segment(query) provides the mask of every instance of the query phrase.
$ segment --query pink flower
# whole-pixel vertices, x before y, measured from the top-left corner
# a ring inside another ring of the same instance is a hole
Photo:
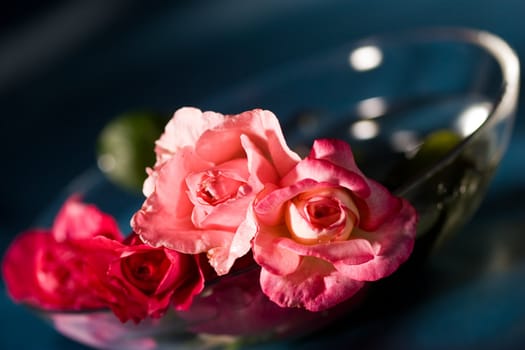
[[[117,256],[107,266],[105,277],[100,280],[108,290],[107,298],[108,304],[121,321],[125,322],[130,319],[137,323],[147,317],[158,318],[164,314],[172,304],[178,310],[184,310],[188,309],[195,295],[201,292],[204,287],[204,277],[198,265],[197,256],[183,254],[166,248],[154,248],[144,244],[133,234],[130,239],[131,245],[123,245],[115,241],[100,242],[106,245],[106,249],[118,252]]]
[[[115,219],[111,215],[104,213],[98,209],[95,205],[83,203],[79,195],[73,195],[66,201],[58,213],[54,221],[51,231],[55,240],[61,242],[73,240],[87,239],[98,236],[105,236],[111,239],[122,240],[123,238],[122,234]]]
[[[6,252],[2,264],[2,270],[8,292],[15,301],[27,303],[33,306],[45,309],[66,310],[76,310],[102,308],[104,304],[92,287],[98,283],[98,275],[92,267],[91,262],[100,260],[99,254],[89,255],[84,254],[80,241],[86,242],[100,235],[121,239],[121,234],[114,219],[93,206],[81,203],[79,198],[75,196],[66,201],[55,221],[51,230],[43,229],[35,229],[24,232],[15,239]]]
[[[331,307],[349,298],[362,288],[365,282],[377,280],[393,273],[411,254],[415,237],[417,216],[415,211],[406,200],[393,196],[383,186],[364,176],[355,163],[350,147],[345,142],[334,140],[317,140],[314,144],[310,155],[283,177],[279,186],[268,186],[259,196],[253,207],[259,230],[253,241],[253,257],[262,268],[260,282],[264,293],[280,306],[303,307],[312,311],[320,311]]]
[[[207,253],[210,263],[219,275],[227,274],[235,260],[248,252],[256,229],[246,217],[255,196],[268,183],[274,183],[293,168],[300,158],[286,146],[277,118],[269,111],[255,110],[236,115],[227,116],[212,112],[203,112],[194,108],[180,108],[166,126],[164,133],[156,143],[157,161],[153,169],[148,169],[149,176],[143,188],[146,199],[142,207],[131,219],[132,228],[147,243],[156,247],[162,246],[188,254]]]
[[[50,321],[57,331],[70,338],[95,349],[112,349],[141,350],[148,350],[159,349],[159,345],[154,338],[156,326],[158,328],[158,322],[145,322],[139,325],[120,322],[111,311],[107,310],[78,313],[64,312],[52,312],[41,315]]]

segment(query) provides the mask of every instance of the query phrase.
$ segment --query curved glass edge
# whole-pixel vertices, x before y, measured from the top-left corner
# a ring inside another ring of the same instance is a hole
[[[460,28],[443,28],[424,29],[412,34],[414,38],[433,40],[464,42],[477,46],[489,53],[498,62],[502,75],[502,82],[500,98],[492,108],[484,122],[473,132],[464,139],[438,162],[431,167],[420,177],[415,179],[410,183],[396,190],[396,194],[403,196],[429,179],[446,166],[450,164],[463,153],[468,144],[481,137],[484,131],[505,120],[505,130],[502,134],[502,139],[499,145],[499,151],[494,154],[492,162],[498,163],[505,151],[510,141],[512,127],[519,94],[520,66],[518,57],[514,50],[501,38],[489,32],[474,29]]]

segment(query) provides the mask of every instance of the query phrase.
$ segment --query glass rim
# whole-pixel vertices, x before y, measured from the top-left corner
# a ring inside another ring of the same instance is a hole
[[[393,40],[406,41],[412,40],[422,42],[452,42],[468,44],[483,50],[496,61],[501,71],[502,81],[499,94],[491,107],[485,120],[471,133],[464,138],[444,156],[405,184],[393,190],[396,195],[401,196],[405,195],[413,189],[419,186],[457,158],[469,144],[473,142],[481,133],[501,120],[514,115],[519,93],[520,67],[518,56],[508,43],[498,36],[488,31],[463,27],[436,27],[402,31],[395,33],[372,36],[357,41],[358,46],[372,42],[379,44],[383,41]],[[506,148],[509,141],[510,135],[504,140],[504,148]]]

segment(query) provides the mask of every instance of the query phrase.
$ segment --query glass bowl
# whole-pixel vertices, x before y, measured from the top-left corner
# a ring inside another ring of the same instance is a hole
[[[315,313],[297,309],[280,308],[268,300],[258,286],[258,267],[250,266],[209,283],[204,293],[196,298],[190,310],[183,312],[172,311],[162,319],[123,324],[109,311],[84,312],[37,312],[63,334],[84,344],[103,349],[162,349],[208,348],[239,346],[280,339],[294,339],[311,333],[341,319],[350,327],[359,327],[395,311],[396,297],[408,295],[425,261],[439,246],[439,242],[451,237],[471,216],[480,203],[509,141],[517,101],[519,80],[519,63],[512,49],[501,39],[487,32],[460,28],[438,28],[372,37],[338,47],[270,71],[218,95],[202,101],[198,108],[232,114],[259,107],[273,111],[281,121],[288,143],[302,155],[316,138],[338,138],[346,140],[352,147],[357,163],[364,173],[384,184],[397,195],[405,197],[415,206],[420,218],[414,253],[400,270],[384,280],[370,284],[351,300],[323,312]],[[72,192],[83,192],[85,201],[95,203],[103,210],[116,216],[125,230],[129,230],[129,218],[141,205],[143,198],[120,189],[109,182],[96,168],[74,181],[60,198],[43,214],[40,223],[49,224],[65,198]]]

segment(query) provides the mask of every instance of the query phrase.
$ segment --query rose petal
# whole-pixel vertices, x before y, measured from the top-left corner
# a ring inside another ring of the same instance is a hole
[[[380,227],[383,223],[398,212],[402,204],[400,198],[393,196],[385,187],[371,179],[367,179],[368,186],[371,190],[371,195],[365,199],[358,198],[354,198],[354,201],[359,210],[360,216],[360,222],[359,227],[364,230],[369,231],[374,231]]]
[[[294,272],[297,268],[301,260],[301,257],[293,251],[286,249],[280,249],[279,246],[289,240],[286,236],[288,234],[287,229],[284,225],[279,226],[271,226],[260,228],[264,233],[259,232],[253,239],[252,249],[256,262],[265,269],[273,273],[281,275],[286,275]]]
[[[366,237],[374,248],[375,252],[375,257],[367,262],[360,264],[342,260],[338,262],[334,262],[335,267],[344,274],[355,279],[365,281],[373,281],[387,276],[393,273],[402,263],[408,259],[413,249],[416,230],[417,218],[415,210],[406,200],[402,200],[402,208],[397,215],[390,220],[386,222],[375,232],[370,232],[358,231],[354,234],[359,237]]]
[[[254,205],[254,212],[260,222],[268,226],[284,224],[284,209],[283,207],[286,202],[307,189],[311,189],[318,185],[316,181],[309,179],[304,179],[290,186],[276,189],[272,191],[270,186],[264,192],[264,196],[261,194]]]
[[[248,253],[251,247],[251,242],[257,231],[256,225],[251,215],[248,215],[246,219],[239,225],[229,246],[217,247],[210,250],[208,252],[209,263],[214,269],[218,275],[222,275],[227,274],[233,265],[235,260],[243,256]]]
[[[262,128],[266,137],[270,155],[279,175],[283,176],[291,170],[301,159],[298,154],[292,151],[287,145],[278,120],[276,116],[271,111],[265,110],[260,112],[261,114]]]
[[[36,278],[37,274],[35,263],[36,258],[39,250],[45,250],[45,248],[54,242],[51,234],[45,230],[40,229],[36,229],[31,231],[27,231],[17,236],[10,245],[5,254],[2,261],[2,273],[7,291],[12,298],[17,301],[25,301],[35,305],[39,305],[42,301],[38,299],[39,296]]]
[[[249,206],[248,214],[247,214],[246,218],[239,226],[232,241],[230,248],[230,259],[229,263],[232,264],[235,259],[243,256],[248,253],[251,247],[251,242],[257,231],[257,226],[253,218],[252,207],[253,206]]]
[[[193,207],[187,196],[185,178],[188,173],[206,169],[211,165],[197,157],[189,147],[182,149],[158,170],[158,178],[156,184],[156,191],[147,198],[139,211],[134,214],[131,220],[132,229],[144,240],[157,247],[162,245],[188,253],[196,253],[203,252],[202,248],[208,244],[225,244],[228,234],[219,230],[212,230],[202,237],[202,239],[198,239],[198,234],[191,222],[191,214]],[[188,231],[193,232],[190,239],[183,233]],[[217,238],[212,238],[213,234],[217,232]],[[191,239],[197,240],[191,244]]]
[[[260,132],[259,110],[254,110],[235,115],[226,115],[221,123],[208,129],[203,133],[195,145],[196,152],[202,157],[216,164],[221,163],[233,158],[244,157],[244,151],[241,142],[241,135],[246,134],[252,137],[256,138]],[[216,145],[221,145],[220,152],[217,151]]]
[[[274,302],[283,307],[302,307],[312,311],[321,311],[332,307],[349,298],[359,291],[364,286],[363,282],[351,279],[334,269],[332,265],[321,260],[313,258],[304,258],[300,265],[294,273],[283,276],[274,274],[264,268],[261,272],[260,279],[261,288],[266,295]]]
[[[251,141],[249,137],[245,135],[241,135],[241,143],[246,153],[248,170],[250,175],[250,184],[255,192],[259,192],[266,183],[277,183],[279,179],[274,167],[271,163],[262,153],[260,149]]]
[[[170,214],[176,218],[186,217],[191,213],[192,205],[187,195],[186,175],[189,173],[204,171],[214,165],[197,157],[191,148],[187,147],[182,149],[167,162],[158,170],[158,178],[156,182],[156,188],[155,195],[157,199],[156,207],[169,208]]]
[[[319,160],[310,158],[306,158],[301,162],[281,180],[281,186],[289,186],[304,179],[312,179],[320,183],[327,183],[333,186],[338,186],[346,188],[359,197],[366,198],[371,194],[370,189],[364,177],[358,173],[340,167],[325,160]]]
[[[227,246],[230,244],[233,234],[232,232],[218,229],[207,229],[205,230],[195,229],[189,218],[184,221],[178,221],[175,227],[166,222],[161,219],[162,215],[158,213],[153,217],[140,211],[134,215],[134,222],[137,228],[146,227],[147,231],[138,230],[137,232],[141,237],[144,242],[154,247],[159,247],[163,246],[187,254],[197,254],[205,252],[212,247]]]
[[[307,245],[296,242],[291,239],[283,239],[279,244],[279,249],[286,249],[302,256],[310,256],[319,258],[329,262],[334,263],[343,261],[347,264],[357,265],[358,264],[363,264],[373,259],[375,256],[372,246],[368,240],[361,238],[353,238],[346,241],[341,241],[311,245]]]
[[[213,208],[195,207],[192,216],[192,221],[197,228],[205,230],[209,228],[216,229],[222,229],[231,231],[235,231],[239,225],[243,222],[246,217],[246,210],[252,201],[252,196],[248,196],[246,197],[237,199],[228,203],[222,203]],[[229,218],[226,221],[225,218]]]
[[[244,151],[241,144],[240,139],[243,129],[234,129],[208,130],[203,133],[203,134],[195,146],[196,154],[205,159],[213,163],[218,164],[225,162],[231,159],[239,158],[244,156]],[[217,145],[221,145],[220,152],[216,150]]]
[[[187,310],[191,305],[195,296],[199,294],[204,288],[205,282],[202,270],[199,268],[198,261],[195,256],[185,256],[184,259],[189,260],[185,266],[185,271],[181,271],[184,277],[177,286],[174,292],[176,294],[172,298],[172,302],[174,305],[176,310]],[[172,260],[172,268],[178,268],[178,264]],[[170,251],[165,254],[176,254],[176,252]],[[182,274],[179,270],[178,275]]]
[[[155,151],[157,155],[157,163],[161,164],[172,156],[178,150],[186,146],[194,146],[200,136],[207,130],[222,122],[226,118],[222,114],[213,112],[203,112],[196,108],[188,107],[184,107],[177,110],[174,114],[172,118],[167,124],[164,132],[156,143]]]
[[[199,195],[202,177],[202,173],[195,173],[191,174],[186,177],[187,190],[188,196],[193,205],[192,220],[196,227],[204,229],[209,227],[214,228],[224,228],[235,229],[246,218],[246,209],[254,196],[253,189],[247,184],[249,176],[246,159],[235,159],[231,161],[223,163],[219,166],[206,170],[205,173],[211,171],[221,174],[217,180],[221,182],[221,177],[227,178],[225,180],[233,180],[240,184],[239,188],[235,189],[235,193],[232,193],[232,198],[218,204],[209,204],[202,200]],[[226,216],[229,220],[223,220]]]
[[[145,197],[147,197],[152,194],[155,190],[155,184],[157,180],[158,174],[157,172],[152,169],[148,167],[147,169],[146,167],[146,172],[148,176],[144,182],[143,184],[142,191]]]
[[[123,236],[115,219],[111,216],[99,210],[96,206],[82,203],[79,195],[73,195],[66,200],[55,218],[52,229],[52,234],[56,241],[61,242],[69,240],[90,238],[99,235],[104,235],[117,240],[122,240]]]
[[[264,195],[260,194],[260,198],[254,205],[254,211],[260,221],[267,225],[274,225],[284,223],[284,217],[283,206],[287,201],[304,192],[322,190],[329,188],[338,188],[337,185],[326,182],[318,182],[309,178],[304,179],[293,182],[291,185],[284,187],[274,189],[276,190],[271,191],[269,186],[264,192]]]
[[[329,162],[340,167],[358,173],[361,177],[365,177],[364,175],[357,166],[351,149],[349,144],[341,140],[333,139],[316,139],[313,144],[308,158],[330,161]]]
[[[204,133],[196,146],[198,154],[216,163],[221,162],[235,155],[241,151],[240,136],[243,134],[247,135],[258,148],[265,151],[270,158],[280,176],[288,172],[301,159],[296,153],[290,150],[286,143],[278,120],[272,112],[259,109],[255,109],[236,115],[229,115],[225,117],[223,123],[210,128]],[[216,148],[209,148],[221,143],[221,152],[216,152]]]

